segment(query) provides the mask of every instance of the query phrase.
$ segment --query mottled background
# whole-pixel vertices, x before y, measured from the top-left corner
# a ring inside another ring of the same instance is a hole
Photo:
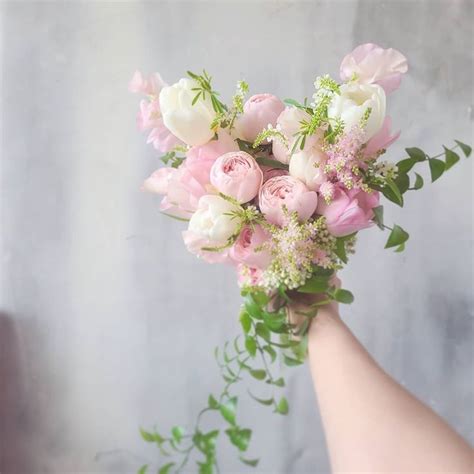
[[[400,49],[409,58],[410,72],[399,91],[390,97],[389,108],[395,124],[404,131],[390,154],[395,160],[403,157],[403,147],[418,145],[435,154],[453,138],[472,142],[473,1],[379,1],[167,2],[1,2],[1,151],[0,438],[0,472],[5,473],[132,473],[141,463],[158,459],[155,450],[138,439],[138,426],[190,424],[209,393],[222,387],[211,349],[240,331],[237,321],[239,295],[231,269],[203,264],[185,251],[179,235],[183,225],[158,214],[158,198],[138,192],[142,179],[158,166],[157,156],[134,127],[138,98],[127,93],[127,83],[134,70],[159,71],[172,83],[188,69],[212,71],[216,87],[228,98],[237,79],[247,78],[253,92],[268,91],[288,98],[309,96],[315,76],[328,71],[336,75],[341,58],[357,44],[370,41]],[[473,442],[473,279],[472,226],[473,218],[472,161],[464,160],[438,182],[409,197],[404,210],[388,205],[385,215],[408,229],[412,237],[403,255],[382,249],[386,238],[377,228],[361,235],[356,256],[342,277],[357,299],[342,315],[381,365]],[[290,416],[278,417],[243,396],[239,415],[243,424],[256,427],[249,455],[262,455],[258,473],[325,473],[329,470],[322,431],[307,367],[287,371],[287,394],[292,403]],[[219,462],[223,473],[247,472],[224,441]]]

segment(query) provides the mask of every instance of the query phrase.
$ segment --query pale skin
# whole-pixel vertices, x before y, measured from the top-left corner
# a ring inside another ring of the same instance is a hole
[[[325,433],[332,471],[338,473],[474,473],[474,452],[467,442],[433,411],[402,387],[377,364],[340,318],[337,305],[332,303],[320,308],[309,329],[309,363]]]

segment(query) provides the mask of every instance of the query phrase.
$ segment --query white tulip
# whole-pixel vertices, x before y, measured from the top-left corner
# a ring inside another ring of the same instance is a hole
[[[372,109],[365,127],[365,141],[367,141],[375,135],[381,128],[385,119],[386,105],[386,97],[383,88],[375,84],[361,84],[353,82],[342,85],[340,88],[340,95],[335,95],[328,109],[328,114],[330,118],[342,118],[347,133],[354,125],[360,124],[368,108]]]
[[[187,144],[193,146],[198,146],[207,143],[214,135],[214,131],[211,130],[211,124],[216,116],[208,93],[205,100],[201,96],[193,106],[192,102],[197,92],[191,89],[198,87],[198,83],[192,79],[183,78],[176,83],[161,90],[159,97],[160,108],[165,126],[177,137]]]
[[[228,201],[217,195],[205,195],[200,198],[197,211],[192,216],[189,223],[188,230],[197,237],[205,240],[209,245],[217,247],[227,244],[229,238],[236,233],[240,225],[239,219],[235,217],[235,212],[239,210],[239,206],[235,205]]]
[[[289,166],[289,174],[305,183],[308,188],[313,191],[317,191],[322,183],[327,180],[324,172],[325,158],[326,158],[323,152],[316,146],[312,147],[295,153],[291,156]]]

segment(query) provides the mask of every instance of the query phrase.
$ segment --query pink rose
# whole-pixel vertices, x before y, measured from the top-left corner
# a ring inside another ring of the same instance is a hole
[[[398,51],[392,48],[384,49],[377,45],[370,43],[357,46],[350,54],[346,55],[342,61],[340,68],[340,76],[343,81],[347,81],[351,79],[355,73],[358,82],[366,84],[377,84],[381,86],[387,94],[395,90],[399,87],[401,80],[401,75],[407,72],[408,68],[406,57]]]
[[[318,214],[325,216],[329,232],[337,237],[345,236],[370,226],[372,222],[371,221],[374,216],[372,209],[379,205],[379,192],[368,193],[354,189],[350,191],[345,191],[339,188],[335,191],[334,198],[329,205],[322,200],[319,201],[317,210]]]
[[[220,192],[235,199],[240,203],[244,203],[253,199],[257,194],[262,183],[263,174],[255,159],[249,154],[242,151],[230,152],[219,157],[214,163],[211,169],[210,178],[212,185],[216,187]]]
[[[258,94],[249,98],[244,105],[244,112],[239,118],[236,124],[237,133],[245,140],[253,142],[260,132],[270,124],[275,126],[278,117],[285,107],[282,101],[274,95],[268,94]]]
[[[317,193],[313,191],[309,191],[305,184],[297,179],[288,175],[274,177],[265,182],[261,188],[259,195],[259,205],[262,212],[268,221],[274,224],[280,225],[284,225],[287,220],[283,207],[284,205],[289,213],[296,211],[301,221],[307,220],[315,212],[318,200]]]
[[[245,264],[249,266],[264,270],[270,263],[272,258],[268,250],[259,248],[263,244],[269,240],[270,236],[260,225],[248,226],[247,224],[240,233],[239,237],[230,250],[229,254],[231,258],[237,262]]]
[[[400,135],[400,131],[396,132],[392,135],[391,132],[391,127],[392,123],[391,119],[388,115],[385,119],[381,129],[367,142],[366,146],[363,151],[364,155],[367,157],[373,156],[376,152],[382,149],[386,149],[394,142],[398,139]]]

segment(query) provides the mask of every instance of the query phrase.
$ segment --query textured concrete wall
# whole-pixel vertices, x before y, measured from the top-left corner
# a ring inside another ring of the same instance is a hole
[[[189,424],[211,391],[217,392],[221,384],[211,349],[237,333],[238,292],[231,269],[203,264],[185,251],[180,236],[182,225],[157,213],[158,199],[138,192],[141,180],[157,167],[157,156],[135,129],[136,97],[128,95],[126,87],[133,70],[161,71],[166,80],[175,81],[187,68],[210,70],[225,98],[231,95],[236,79],[246,77],[253,92],[266,91],[299,99],[310,93],[315,75],[327,72],[336,74],[341,57],[359,43],[369,41],[401,49],[409,59],[411,69],[400,90],[388,100],[395,125],[404,131],[389,155],[401,159],[403,147],[418,145],[435,154],[452,137],[472,141],[473,2],[467,1],[371,1],[256,2],[5,2],[1,3],[1,151],[0,392],[0,471],[6,473],[131,472],[143,462],[156,460],[156,452],[138,439],[137,426],[155,423],[166,430],[174,423]],[[356,256],[342,276],[357,301],[343,312],[345,319],[383,367],[436,410],[472,442],[474,438],[473,409],[472,161],[463,161],[438,182],[409,197],[404,211],[387,205],[387,220],[395,220],[412,233],[406,252],[401,255],[382,250],[386,237],[375,228],[361,235]],[[248,400],[241,408],[242,422],[256,427],[250,454],[263,456],[257,473],[323,473],[329,471],[323,436],[307,367],[287,371],[291,415],[282,419]],[[224,442],[220,462],[223,473],[246,472]]]

